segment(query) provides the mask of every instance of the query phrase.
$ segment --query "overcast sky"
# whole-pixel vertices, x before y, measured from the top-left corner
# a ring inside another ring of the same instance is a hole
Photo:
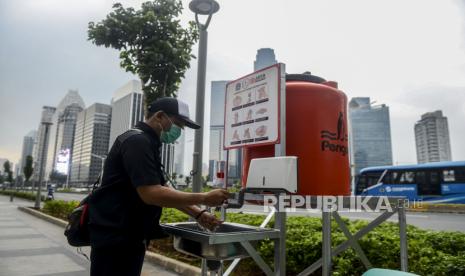
[[[386,0],[382,1],[274,0],[220,0],[221,9],[214,17],[209,28],[207,80],[207,100],[210,94],[210,81],[235,79],[252,71],[257,48],[269,47],[274,49],[278,60],[286,64],[289,74],[309,71],[328,80],[335,80],[348,97],[368,96],[378,103],[385,103],[390,107],[392,139],[394,163],[416,163],[413,125],[423,113],[440,109],[448,116],[453,159],[465,161],[465,0]],[[78,89],[87,106],[96,102],[109,103],[115,90],[129,80],[137,78],[119,68],[118,53],[114,50],[95,46],[87,41],[87,22],[101,20],[110,11],[113,1],[94,0],[0,0],[0,157],[17,162],[20,157],[23,135],[38,127],[42,105],[56,106],[69,89]],[[197,59],[193,61],[180,90],[180,97],[190,103],[192,116],[194,112]],[[192,132],[188,132],[186,165],[191,166]],[[195,18],[187,8],[189,1],[184,0],[183,22]],[[141,1],[120,1],[125,5],[140,6]],[[208,139],[205,144],[204,159],[208,158]],[[204,122],[209,122],[208,111]],[[205,107],[209,110],[208,100]]]

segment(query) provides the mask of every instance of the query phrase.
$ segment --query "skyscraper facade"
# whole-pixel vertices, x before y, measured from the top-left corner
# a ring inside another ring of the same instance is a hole
[[[185,148],[186,138],[185,131],[183,131],[180,137],[176,143],[175,142],[174,151],[174,156],[175,154],[174,163],[174,171],[178,176],[180,175],[184,175],[184,164]]]
[[[71,173],[69,181],[70,185],[77,186],[83,186],[91,184],[96,181],[101,170],[102,166],[102,160],[96,156],[103,156],[107,155],[110,132],[111,118],[112,109],[110,105],[95,103],[80,113],[77,118],[75,136],[74,136],[72,161],[71,166]]]
[[[372,105],[369,97],[359,97],[357,98],[352,98],[349,104],[349,117],[351,157],[351,162],[354,167],[354,173],[358,174],[361,169],[373,166],[392,165],[392,148],[390,126],[390,122],[389,107],[385,105]]]
[[[50,141],[48,150],[47,163],[45,174],[45,178],[55,180],[51,176],[56,174],[67,175],[69,174],[71,159],[72,161],[73,142],[77,116],[85,107],[84,102],[77,90],[69,90],[65,97],[60,101],[52,118],[52,124],[50,130]]]
[[[442,111],[438,110],[438,111],[426,113],[421,116],[421,120],[416,123],[414,127],[417,157],[418,164],[419,163],[446,161],[451,161],[452,159],[450,141],[447,117],[443,116]]]
[[[48,149],[50,144],[50,131],[52,123],[52,119],[56,111],[56,107],[44,106],[43,107],[41,118],[38,129],[37,142],[34,146],[33,153],[34,166],[34,170],[32,178],[35,182],[39,180],[40,171],[45,169],[47,158]],[[42,179],[46,178],[44,174]]]
[[[128,130],[134,127],[138,121],[143,121],[144,110],[143,109],[143,98],[141,82],[136,80],[132,80],[120,88],[115,92],[112,101],[112,115],[110,135],[109,148],[111,147],[118,136]]]
[[[211,86],[210,124],[210,139],[208,173],[210,181],[214,181],[216,177],[216,173],[220,171],[224,171],[224,162],[226,159],[226,151],[223,149],[224,143],[223,137],[224,133],[224,109],[226,86],[229,81],[212,81]],[[234,149],[229,151],[229,163],[228,178],[232,178],[233,181],[240,178],[241,174],[241,149]]]
[[[272,65],[277,63],[277,61],[275,55],[274,50],[270,48],[262,48],[257,50],[256,59],[254,62],[254,71],[260,70],[261,69]]]
[[[21,158],[19,168],[19,174],[21,175],[26,164],[27,155],[28,156],[33,156],[33,150],[37,137],[37,131],[33,130],[32,130],[25,136],[24,136],[23,140]]]

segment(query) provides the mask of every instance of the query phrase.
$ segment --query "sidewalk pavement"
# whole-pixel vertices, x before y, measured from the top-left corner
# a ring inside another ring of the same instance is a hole
[[[22,212],[17,209],[18,206],[32,206],[33,202],[15,198],[13,203],[9,202],[9,197],[5,196],[0,196],[0,276],[30,276],[34,275],[61,276],[82,276],[89,275],[90,264],[88,260],[76,252],[76,248],[69,246],[63,234],[64,229],[60,227]],[[154,275],[167,276],[174,276],[179,274],[166,271],[163,268],[144,261],[142,276]],[[83,252],[90,256],[90,248],[83,248]]]

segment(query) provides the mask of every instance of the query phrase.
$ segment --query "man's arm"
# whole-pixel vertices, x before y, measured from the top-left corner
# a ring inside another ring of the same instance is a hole
[[[202,209],[195,205],[188,205],[190,206],[180,207],[176,208],[191,217],[196,218],[198,214],[202,211]]]
[[[137,191],[142,200],[147,204],[163,207],[184,208],[188,206],[200,204],[211,206],[218,206],[228,199],[228,193],[226,190],[218,189],[205,193],[191,193],[178,191],[168,187],[160,185],[144,185],[137,187]]]

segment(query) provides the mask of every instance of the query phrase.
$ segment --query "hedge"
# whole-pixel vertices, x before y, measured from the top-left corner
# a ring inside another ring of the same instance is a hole
[[[36,198],[36,193],[34,192],[15,191],[9,190],[0,190],[0,194],[10,196],[12,193],[14,197],[16,197],[34,201]],[[45,200],[45,196],[43,195],[41,195],[41,201],[43,201]]]
[[[67,217],[70,212],[79,205],[79,201],[72,201],[56,200],[52,200],[50,201],[46,201],[44,204],[42,211],[50,215],[64,220],[67,221]]]
[[[465,275],[465,233],[457,232],[431,231],[423,230],[409,225],[407,229],[408,241],[409,271],[421,275]],[[288,275],[296,275],[315,261],[321,258],[322,234],[322,228],[321,219],[316,218],[291,216],[287,218],[287,234],[286,245],[287,249],[286,270]],[[397,223],[385,222],[362,238],[359,243],[370,261],[374,267],[383,268],[400,269],[399,229]],[[361,275],[366,270],[354,250],[350,249],[333,258],[333,275]],[[265,217],[260,215],[228,213],[227,221],[259,226]],[[261,275],[260,270],[249,258],[240,262],[237,275]],[[188,216],[174,209],[164,209],[161,221],[165,223],[186,221]],[[258,244],[258,250],[268,264],[273,264],[274,252],[273,242],[265,241]],[[339,229],[336,223],[332,221],[332,246],[334,247],[347,240]],[[350,231],[354,233],[368,224],[368,222],[359,220],[351,221],[344,219]],[[317,271],[314,275],[319,275],[322,271]],[[155,245],[163,241],[154,241]],[[271,221],[269,225],[275,223]]]
[[[410,225],[407,227],[408,243],[409,271],[421,275],[465,275],[465,233],[457,232],[433,231],[423,230]],[[286,241],[287,253],[286,269],[288,275],[296,275],[321,257],[322,235],[322,228],[321,219],[308,217],[289,216],[287,220],[287,237]],[[360,245],[374,267],[396,269],[400,269],[399,229],[397,223],[385,222],[359,240]],[[366,270],[353,250],[350,249],[333,258],[333,275],[360,275]],[[199,266],[199,260],[175,251],[172,246],[172,239],[152,241],[150,250]],[[79,202],[50,201],[44,204],[44,212],[63,219]],[[260,215],[233,213],[228,213],[227,221],[259,226],[265,217]],[[249,258],[241,261],[234,275],[263,275],[258,267]],[[188,221],[188,216],[176,209],[164,208],[161,223]],[[272,241],[266,240],[258,244],[257,249],[265,260],[272,266],[274,248]],[[334,247],[347,240],[342,232],[338,229],[337,225],[333,220],[332,246]],[[368,222],[359,220],[351,221],[344,219],[349,229],[353,233],[366,226]],[[322,271],[316,271],[314,275],[319,275]],[[272,220],[269,225],[273,224]]]

